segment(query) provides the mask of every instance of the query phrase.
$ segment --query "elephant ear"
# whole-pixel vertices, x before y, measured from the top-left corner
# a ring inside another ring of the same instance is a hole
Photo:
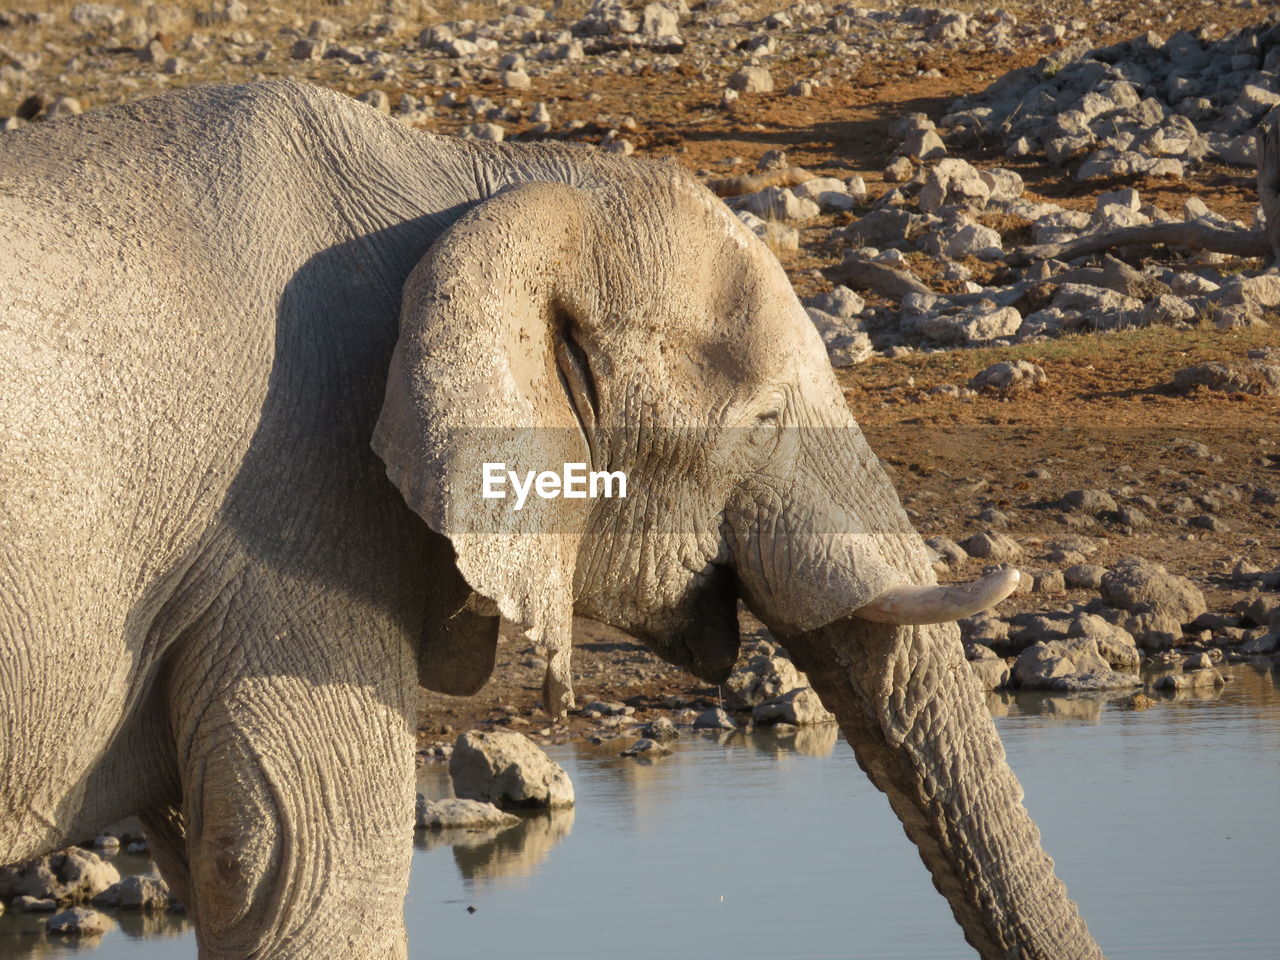
[[[519,627],[548,661],[542,704],[553,717],[573,708],[569,663],[575,564],[588,507],[585,499],[544,498],[532,489],[518,510],[513,484],[490,484],[490,494],[503,489],[505,498],[486,496],[486,475],[514,471],[523,481],[531,472],[561,471],[565,463],[591,463],[589,437],[594,429],[597,398],[583,343],[590,337],[592,285],[585,280],[584,234],[595,215],[586,192],[560,184],[532,183],[508,189],[476,207],[445,232],[413,270],[404,288],[400,328],[373,447],[409,506],[452,545],[457,570],[471,594],[461,606],[456,590],[451,601],[460,618],[502,616]],[[436,633],[421,662],[431,687],[476,688],[476,670],[488,675],[494,656],[449,648],[449,644],[496,643],[496,634],[477,621],[459,621]],[[458,664],[470,664],[462,676],[449,676]]]

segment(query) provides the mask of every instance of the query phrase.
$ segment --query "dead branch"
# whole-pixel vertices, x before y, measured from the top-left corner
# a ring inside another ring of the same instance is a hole
[[[1240,257],[1268,257],[1272,251],[1263,230],[1242,230],[1222,228],[1203,221],[1176,221],[1155,223],[1125,228],[1107,233],[1084,236],[1071,241],[1017,248],[1008,255],[1010,265],[1021,266],[1048,259],[1072,260],[1121,247],[1164,245],[1215,252]]]
[[[1265,218],[1264,231],[1273,262],[1280,263],[1280,130],[1275,123],[1260,125],[1258,132],[1258,161],[1257,190]]]
[[[753,193],[771,186],[784,187],[795,186],[814,178],[814,174],[797,167],[787,167],[780,169],[766,171],[754,174],[717,179],[706,181],[706,186],[719,196],[723,198]]]
[[[1220,227],[1204,221],[1164,222],[1126,228],[1108,233],[1086,236],[1062,243],[1037,245],[1016,249],[1007,257],[1010,265],[1019,266],[1049,259],[1075,259],[1121,247],[1161,245],[1208,251],[1241,257],[1256,257],[1280,264],[1280,132],[1274,124],[1263,124],[1257,130],[1259,154],[1256,190],[1266,218],[1265,228],[1260,230],[1243,230]]]

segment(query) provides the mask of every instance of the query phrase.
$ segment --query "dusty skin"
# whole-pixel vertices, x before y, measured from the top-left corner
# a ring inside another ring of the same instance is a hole
[[[449,738],[443,726],[504,722],[549,740],[595,729],[580,716],[552,726],[534,710],[536,703],[626,699],[648,712],[717,698],[726,647],[722,637],[705,658],[683,642],[669,643],[678,617],[659,616],[649,639],[667,656],[704,673],[702,679],[652,655],[623,634],[579,618],[573,666],[567,662],[566,555],[546,574],[543,557],[482,555],[469,562],[489,601],[477,600],[442,634],[474,629],[482,642],[469,647],[464,635],[432,649],[421,644],[419,611],[389,612],[439,582],[431,602],[456,611],[475,585],[433,573],[452,562],[452,546],[405,532],[417,522],[356,438],[372,432],[394,339],[400,286],[444,220],[414,236],[411,250],[349,248],[325,269],[373,279],[326,315],[344,331],[363,321],[380,330],[379,346],[345,358],[380,370],[352,392],[297,405],[297,383],[273,378],[277,348],[304,350],[305,342],[281,338],[274,305],[283,290],[288,318],[332,305],[332,288],[287,285],[317,251],[398,222],[457,195],[456,182],[426,203],[404,198],[406,183],[440,185],[418,166],[388,175],[371,162],[371,130],[385,131],[395,150],[410,142],[400,127],[353,112],[355,127],[319,118],[347,116],[343,107],[307,119],[360,164],[294,181],[273,168],[254,173],[253,151],[298,150],[268,110],[243,132],[248,149],[209,155],[200,217],[190,216],[185,194],[149,190],[140,201],[115,134],[104,134],[88,165],[119,179],[75,184],[71,176],[22,187],[5,221],[53,224],[5,258],[30,300],[6,300],[7,310],[58,315],[40,341],[5,348],[22,435],[0,471],[28,464],[40,495],[10,500],[42,535],[12,535],[6,526],[5,567],[24,576],[0,590],[4,611],[29,629],[33,613],[57,620],[52,601],[77,603],[91,629],[45,630],[95,669],[72,673],[29,658],[24,683],[51,691],[74,680],[76,701],[101,704],[89,737],[56,697],[38,703],[18,733],[46,757],[38,776],[7,748],[0,773],[9,859],[82,838],[90,820],[148,805],[154,849],[174,887],[192,904],[206,956],[349,956],[358,941],[370,957],[402,955],[398,899],[404,889],[414,726],[421,748]],[[1212,492],[1219,483],[1275,487],[1275,399],[1176,393],[1169,388],[1174,369],[1280,343],[1273,329],[1136,332],[1069,338],[1048,345],[878,359],[820,380],[831,411],[841,390],[917,529],[956,538],[985,527],[980,511],[997,506],[1028,546],[1028,566],[1051,567],[1049,542],[1071,531],[1045,521],[1041,506],[1071,490],[1126,482],[1121,465],[1143,476],[1171,467],[1180,475],[1153,480],[1161,497]],[[958,653],[920,676],[957,682],[945,717],[911,717],[920,729],[943,730],[925,743],[893,716],[868,714],[878,693],[865,686],[880,664],[846,663],[825,632],[756,596],[750,606],[796,641],[790,645],[889,795],[970,939],[988,957],[1031,930],[1026,956],[1096,954],[1039,850]],[[559,124],[582,121],[577,138],[595,142],[631,116],[640,129],[630,135],[640,154],[673,158],[692,173],[747,173],[768,148],[817,173],[862,174],[874,195],[892,148],[888,126],[905,111],[939,112],[953,98],[1042,55],[1044,43],[1024,47],[1014,56],[940,50],[855,63],[804,101],[745,93],[731,110],[717,109],[723,76],[709,70],[593,78],[587,68],[539,82]],[[296,18],[251,10],[248,19],[201,29],[213,37],[213,56],[191,57],[191,72],[160,82],[149,69],[140,84],[131,40],[126,55],[106,52],[125,43],[84,31],[6,28],[0,38],[16,54],[63,44],[62,53],[47,53],[24,80],[91,109],[133,100],[162,88],[257,77],[302,76],[351,94],[412,89],[399,77],[375,82],[338,61],[295,62],[279,55],[264,66],[224,36],[302,34],[316,16],[354,23],[379,12],[368,5],[305,5]],[[1241,598],[1227,573],[1241,555],[1267,568],[1280,556],[1273,506],[1224,497],[1220,530],[1159,526],[1126,533],[1100,522],[1085,533],[1100,564],[1135,554],[1159,560],[1207,590],[1211,609],[1225,609]],[[998,811],[980,826],[994,843],[1032,851],[1027,876],[1001,877],[997,864],[968,861],[939,843],[926,816],[919,770],[941,763],[977,730],[966,782],[986,785],[984,808]],[[1136,181],[1145,198],[1174,207],[1189,195],[1205,198],[1218,211],[1246,219],[1255,201],[1250,171],[1214,166],[1183,182]],[[932,387],[962,385],[996,359],[1025,358],[1040,363],[1050,382],[1037,392],[959,400],[929,393]],[[782,260],[793,287],[810,294],[830,285],[819,271],[840,260],[834,229],[851,217],[828,214],[802,230],[802,249]],[[121,242],[60,208],[81,189],[77,202],[127,222],[145,256],[118,265],[107,259],[89,290],[75,284],[89,250]],[[133,349],[127,336],[111,345],[128,363],[99,371],[82,305],[86,296],[102,314],[147,319],[137,330],[170,332],[170,340]],[[1023,19],[1081,17],[1082,33],[1095,40],[1118,39],[1149,28],[1127,3],[1110,12],[1013,6]],[[336,880],[330,901],[282,914],[264,891],[286,884],[305,901],[317,879],[300,865],[321,848],[351,870]],[[361,756],[325,832],[306,824],[306,811],[335,797],[309,794],[307,773],[352,768],[326,747],[340,743]],[[1060,172],[1033,158],[1014,163],[1035,194],[1086,210],[1097,188],[1063,181]],[[956,646],[949,626],[886,633],[909,669]],[[86,578],[38,593],[10,554]],[[638,631],[639,611],[604,588],[587,611]],[[928,561],[900,543],[887,547],[889,565],[911,581],[932,582]],[[242,222],[236,197],[278,189],[286,199],[261,222]],[[1211,458],[1187,464],[1164,453],[1171,436],[1191,436],[1211,446]],[[412,506],[430,512],[430,497],[412,491],[412,456],[424,440],[405,439],[401,490]],[[230,303],[258,321],[248,341],[226,337],[208,318],[231,322]],[[350,488],[382,482],[358,517],[333,507]],[[960,900],[958,877],[1005,903],[989,915]],[[489,646],[495,607],[530,628]],[[1203,20],[1199,5],[1171,4],[1161,31]],[[338,448],[352,453],[340,479],[319,480],[316,466]],[[158,363],[185,389],[166,409],[162,385],[146,375]],[[11,162],[5,192],[35,180],[29,155]],[[779,89],[815,69],[803,61],[774,66]],[[347,610],[369,610],[340,657],[323,645],[352,635]],[[455,87],[418,77],[414,94],[432,101]],[[495,677],[469,699],[415,691],[414,680],[466,693]],[[480,74],[462,91],[502,96],[496,76]],[[63,379],[40,373],[39,358],[73,357]],[[306,717],[300,690],[318,688],[325,717]],[[316,454],[288,431],[332,430]],[[914,768],[887,763],[886,742],[904,743]],[[93,390],[127,399],[94,419]],[[30,89],[11,82],[0,113],[12,113]],[[507,155],[485,144],[448,149],[470,158]],[[1039,609],[1043,595],[1017,595],[1001,609]],[[849,610],[881,592],[864,581],[846,600]],[[1214,9],[1222,25],[1247,22],[1256,12]],[[421,127],[449,133],[462,124],[447,113]],[[324,528],[300,555],[292,547],[298,531]],[[895,498],[882,478],[875,505],[890,515]],[[979,165],[1011,165],[997,150],[970,155]],[[245,494],[275,483],[279,501],[257,502]],[[452,281],[415,270],[430,304],[431,283]],[[167,654],[175,665],[160,683],[148,685]],[[183,498],[184,477],[202,477],[200,493]],[[315,197],[377,195],[345,206]],[[91,793],[104,808],[69,814]],[[288,460],[249,453],[289,445]],[[64,69],[80,53],[95,61],[84,71]],[[114,436],[118,442],[96,450],[83,437]],[[557,413],[575,428],[586,405]],[[154,155],[196,154],[168,141]],[[196,138],[225,147],[230,129]],[[741,607],[745,634],[765,628]],[[512,199],[527,221],[534,195]],[[487,250],[483,232],[455,242]],[[200,249],[194,264],[164,251]],[[125,526],[139,520],[149,532],[136,541]],[[195,460],[170,459],[170,450],[199,451]],[[101,637],[111,637],[117,652],[107,661]],[[412,391],[418,410],[438,401]],[[396,563],[388,539],[413,561]],[[103,596],[128,596],[129,603],[102,604]],[[780,274],[769,274],[769,289],[783,289]],[[341,630],[326,629],[326,618],[341,618]]]
[[[501,613],[548,658],[543,698],[553,714],[573,706],[568,646],[574,612],[624,629],[711,682],[725,678],[735,659],[739,597],[784,641],[901,817],[971,943],[984,955],[1100,956],[1043,851],[951,623],[901,627],[856,616],[888,591],[935,582],[929,557],[849,412],[820,342],[774,258],[709,192],[676,169],[553,147],[488,146],[417,136],[368,108],[311,86],[278,83],[203,89],[7,135],[3,156],[10,223],[4,356],[18,375],[5,383],[5,609],[16,628],[5,640],[17,715],[4,749],[5,861],[39,855],[123,814],[140,813],[170,884],[192,910],[203,954],[220,956],[401,956],[412,809],[414,682],[458,693],[484,682]],[[495,531],[475,490],[470,430],[505,428],[505,445],[485,458],[545,465],[587,458],[650,478],[625,500],[540,500]],[[52,664],[107,655],[116,671],[52,673]],[[61,706],[84,698],[101,705],[90,727]],[[65,297],[99,270],[92,296]],[[137,183],[147,184],[145,209],[127,202]],[[343,864],[317,875],[310,863]]]

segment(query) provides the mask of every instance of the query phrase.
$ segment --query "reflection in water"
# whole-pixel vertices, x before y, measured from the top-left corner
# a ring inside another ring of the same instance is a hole
[[[443,846],[451,846],[454,860],[469,889],[480,888],[493,881],[532,876],[556,845],[571,832],[575,816],[574,807],[560,807],[549,811],[526,815],[516,825],[476,830],[418,830],[415,834],[415,847],[427,851]]]
[[[991,717],[998,719],[1017,714],[1059,719],[1064,722],[1096,724],[1103,720],[1105,711],[1128,702],[1135,690],[1123,689],[1064,694],[1045,691],[995,691],[986,693],[986,701]],[[1263,709],[1280,705],[1280,669],[1259,663],[1246,663],[1232,666],[1223,672],[1230,682],[1224,687],[1209,686],[1180,690],[1155,690],[1152,685],[1156,679],[1173,671],[1166,667],[1157,667],[1143,672],[1145,687],[1136,691],[1155,698],[1158,704],[1185,701],[1211,702],[1220,700],[1225,696],[1229,699],[1243,698]],[[1171,714],[1171,719],[1176,720],[1177,714]]]
[[[0,956],[31,959],[66,956],[69,949],[78,949],[86,952],[104,941],[104,936],[81,939],[73,943],[61,938],[51,938],[45,935],[45,922],[50,914],[25,914],[8,912],[4,915],[3,932],[0,936]]]
[[[188,917],[183,913],[101,910],[111,921],[107,934],[91,937],[51,937],[44,931],[50,914],[34,914],[8,910],[0,918],[0,958],[10,958],[62,960],[81,956],[95,960],[110,960],[114,957],[163,956],[194,956],[193,927]],[[122,877],[153,874],[155,868],[147,857],[122,853],[106,857],[116,868]],[[169,953],[164,941],[173,942],[173,938],[182,938],[174,952]]]
[[[1133,696],[1133,690],[1126,689],[1055,695],[1037,691],[1016,691],[1011,700],[1019,713],[1057,719],[1063,722],[1072,722],[1096,724],[1101,721],[1104,709],[1108,704],[1126,701]],[[1008,710],[1003,715],[1010,715]]]
[[[524,818],[514,827],[484,831],[418,832],[407,912],[411,960],[532,955],[597,960],[604,942],[612,960],[644,960],[669,954],[673,943],[740,960],[912,958],[972,960],[970,951],[891,812],[830,724],[790,730],[763,729],[717,738],[687,735],[672,744],[673,753],[648,767],[616,754],[630,739],[600,748],[574,744],[549,751],[574,780],[578,807]],[[1061,875],[1111,960],[1247,960],[1276,954],[1280,921],[1273,909],[1275,864],[1280,854],[1274,798],[1280,794],[1280,674],[1259,664],[1224,667],[1233,680],[1212,699],[1157,697],[1150,710],[1127,710],[1123,695],[1067,696],[996,693],[987,698],[1010,760]],[[185,917],[116,914],[120,927],[89,949],[46,938],[40,916],[10,914],[0,917],[0,958],[37,957],[47,960],[195,960],[194,938]],[[429,796],[449,796],[448,770],[438,763],[423,769],[419,788]]]
[[[116,911],[113,915],[122,931],[131,937],[138,938],[174,937],[184,935],[192,929],[190,920],[183,914],[154,911]]]
[[[1155,691],[1155,695],[1162,699],[1174,701],[1183,701],[1190,700],[1209,701],[1221,699],[1224,691],[1223,687],[1205,685],[1207,686],[1179,689],[1163,689]]]
[[[748,736],[752,746],[764,753],[780,753],[790,751],[806,756],[817,757],[829,756],[833,751],[837,742],[839,729],[835,722],[795,726],[753,727]]]

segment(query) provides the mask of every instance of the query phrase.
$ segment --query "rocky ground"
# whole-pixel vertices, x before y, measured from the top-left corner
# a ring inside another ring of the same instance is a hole
[[[1029,590],[963,625],[973,669],[986,685],[1144,698],[1220,689],[1222,659],[1274,656],[1280,606],[1280,433],[1279,280],[1269,272],[1257,184],[1258,130],[1280,103],[1280,41],[1263,4],[1201,0],[967,3],[944,9],[895,3],[566,2],[551,6],[382,0],[108,4],[15,1],[0,17],[0,112],[5,130],[190,84],[291,76],[331,86],[424,131],[492,139],[580,141],[616,153],[671,159],[707,181],[777,252],[825,339],[850,403],[948,578],[970,578],[995,563],[1017,565]],[[717,725],[822,719],[786,658],[744,612],[744,661],[727,687],[710,689],[611,629],[580,622],[575,647],[579,714],[552,726],[535,709],[544,665],[519,638],[503,637],[495,679],[466,701],[423,693],[422,761],[448,756],[457,735],[471,729],[514,729],[542,742],[592,737],[613,750],[665,738],[665,723]],[[1120,230],[1155,230],[1115,244],[1099,239]]]

